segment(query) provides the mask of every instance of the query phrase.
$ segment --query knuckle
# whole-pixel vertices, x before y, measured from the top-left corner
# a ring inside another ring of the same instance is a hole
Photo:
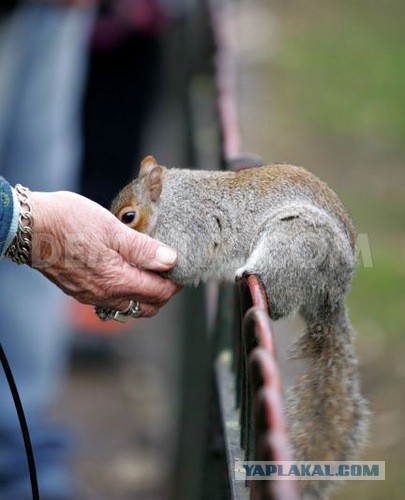
[[[176,285],[172,282],[171,281],[166,279],[167,280],[164,280],[163,294],[162,298],[162,302],[166,302],[176,293],[178,289]]]
[[[109,301],[113,299],[114,298],[114,294],[112,293],[111,289],[107,288],[105,289],[103,289],[101,293],[101,296],[104,300]]]
[[[155,316],[159,311],[159,307],[152,305],[148,305],[148,307],[147,307],[142,315],[143,317],[147,317],[149,318]]]
[[[156,275],[156,280],[153,281],[153,288],[151,288],[150,295],[153,300],[153,304],[165,304],[177,291],[177,286],[167,279],[162,278]]]
[[[171,295],[168,290],[164,283],[159,280],[160,281],[155,281],[150,284],[154,285],[150,288],[150,290],[148,294],[150,296],[152,304],[159,304],[157,303],[167,302],[169,299]]]
[[[108,289],[99,284],[98,284],[92,288],[92,293],[97,301],[104,301],[110,299]]]
[[[165,303],[171,298],[173,294],[170,288],[170,287],[165,286],[165,288],[161,289],[159,293],[156,298],[158,303]]]

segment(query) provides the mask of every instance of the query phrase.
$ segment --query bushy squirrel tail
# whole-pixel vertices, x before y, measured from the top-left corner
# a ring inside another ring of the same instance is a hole
[[[292,390],[287,402],[287,412],[289,419],[290,434],[296,460],[314,461],[357,460],[361,447],[365,444],[369,417],[367,404],[360,391],[354,342],[354,336],[343,300],[333,306],[329,304],[324,306],[315,314],[303,314],[307,329],[294,346],[293,357],[306,358],[310,366],[299,379],[298,383]],[[303,489],[309,493],[311,498],[322,498],[330,486],[328,481],[303,481]]]

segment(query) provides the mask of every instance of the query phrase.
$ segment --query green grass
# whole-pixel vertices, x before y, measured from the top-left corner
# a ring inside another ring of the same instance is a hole
[[[403,244],[405,221],[405,205],[401,198],[378,197],[357,192],[356,196],[342,196],[356,223],[358,233],[366,234],[368,239],[372,263],[372,267],[365,267],[363,257],[367,255],[360,253],[357,273],[350,296],[349,303],[352,319],[360,335],[366,337],[379,336],[380,340],[389,342],[399,336],[405,336],[405,251]]]
[[[307,18],[307,22],[301,20],[290,26],[290,30],[282,41],[280,51],[275,60],[273,69],[284,82],[288,82],[284,90],[284,99],[297,111],[296,118],[305,120],[305,124],[326,134],[333,134],[362,140],[381,141],[396,147],[402,147],[405,136],[405,33],[400,18],[405,19],[405,5],[392,0],[384,3],[384,7],[373,6],[371,2],[328,2],[335,7],[329,11],[325,5],[315,8],[313,14],[319,18],[317,23]]]
[[[372,233],[379,240],[392,237],[394,235],[402,236],[405,230],[405,205],[402,194],[390,194],[386,196],[379,196],[356,189],[355,193],[346,191],[340,194],[344,202],[355,221],[356,225],[358,231]]]
[[[405,1],[388,0],[382,4],[365,0],[313,0],[304,5],[299,3],[292,7],[280,7],[281,39],[278,53],[267,69],[273,92],[277,93],[276,112],[281,116],[280,127],[284,134],[296,136],[298,141],[306,137],[323,138],[323,144],[332,144],[330,152],[331,159],[339,155],[339,145],[350,144],[352,154],[367,149],[378,151],[381,157],[374,160],[382,165],[378,174],[378,184],[374,178],[373,189],[369,189],[369,172],[366,165],[352,160],[357,173],[352,184],[342,176],[338,190],[353,217],[358,233],[367,233],[370,242],[373,267],[367,269],[360,263],[349,301],[353,322],[360,335],[378,337],[383,342],[405,336],[405,206],[398,182],[394,184],[395,194],[389,186],[389,160],[402,157],[405,149],[405,33],[403,26],[405,15]],[[339,168],[339,158],[330,162],[329,168]],[[383,146],[374,150],[373,144]],[[290,140],[288,148],[294,143]]]
[[[405,303],[404,287],[405,279],[405,265],[388,254],[379,251],[373,253],[373,267],[365,268],[360,264],[349,298],[350,315],[359,335],[369,339],[379,337],[379,340],[389,342],[401,335],[405,335],[405,323],[404,319]]]

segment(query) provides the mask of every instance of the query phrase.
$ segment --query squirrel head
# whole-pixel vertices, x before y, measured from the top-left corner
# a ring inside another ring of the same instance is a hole
[[[152,221],[156,219],[155,215],[157,211],[156,208],[161,194],[165,167],[158,165],[153,156],[146,156],[141,163],[139,176],[121,190],[114,200],[111,206],[111,211],[118,219],[129,227],[138,231],[150,234],[153,229],[153,225]]]

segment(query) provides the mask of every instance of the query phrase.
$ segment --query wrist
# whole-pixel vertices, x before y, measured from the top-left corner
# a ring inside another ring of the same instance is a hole
[[[45,193],[36,191],[32,191],[30,194],[30,200],[34,216],[33,235],[33,240],[37,234],[38,234],[47,232],[46,221],[46,215],[48,202],[47,198],[50,193]]]
[[[30,193],[30,199],[35,222],[34,222],[32,238],[32,248],[31,263],[32,267],[40,269],[48,266],[51,261],[55,260],[54,250],[57,245],[57,240],[58,222],[55,215],[58,209],[57,202],[54,198],[56,193],[51,193],[34,191]]]
[[[13,197],[15,214],[19,211],[17,223],[16,217],[13,217],[13,224],[17,224],[16,232],[5,253],[6,257],[8,258],[18,265],[25,264],[31,265],[31,247],[33,227],[33,214],[30,199],[30,194],[28,189],[17,183],[13,191]]]

